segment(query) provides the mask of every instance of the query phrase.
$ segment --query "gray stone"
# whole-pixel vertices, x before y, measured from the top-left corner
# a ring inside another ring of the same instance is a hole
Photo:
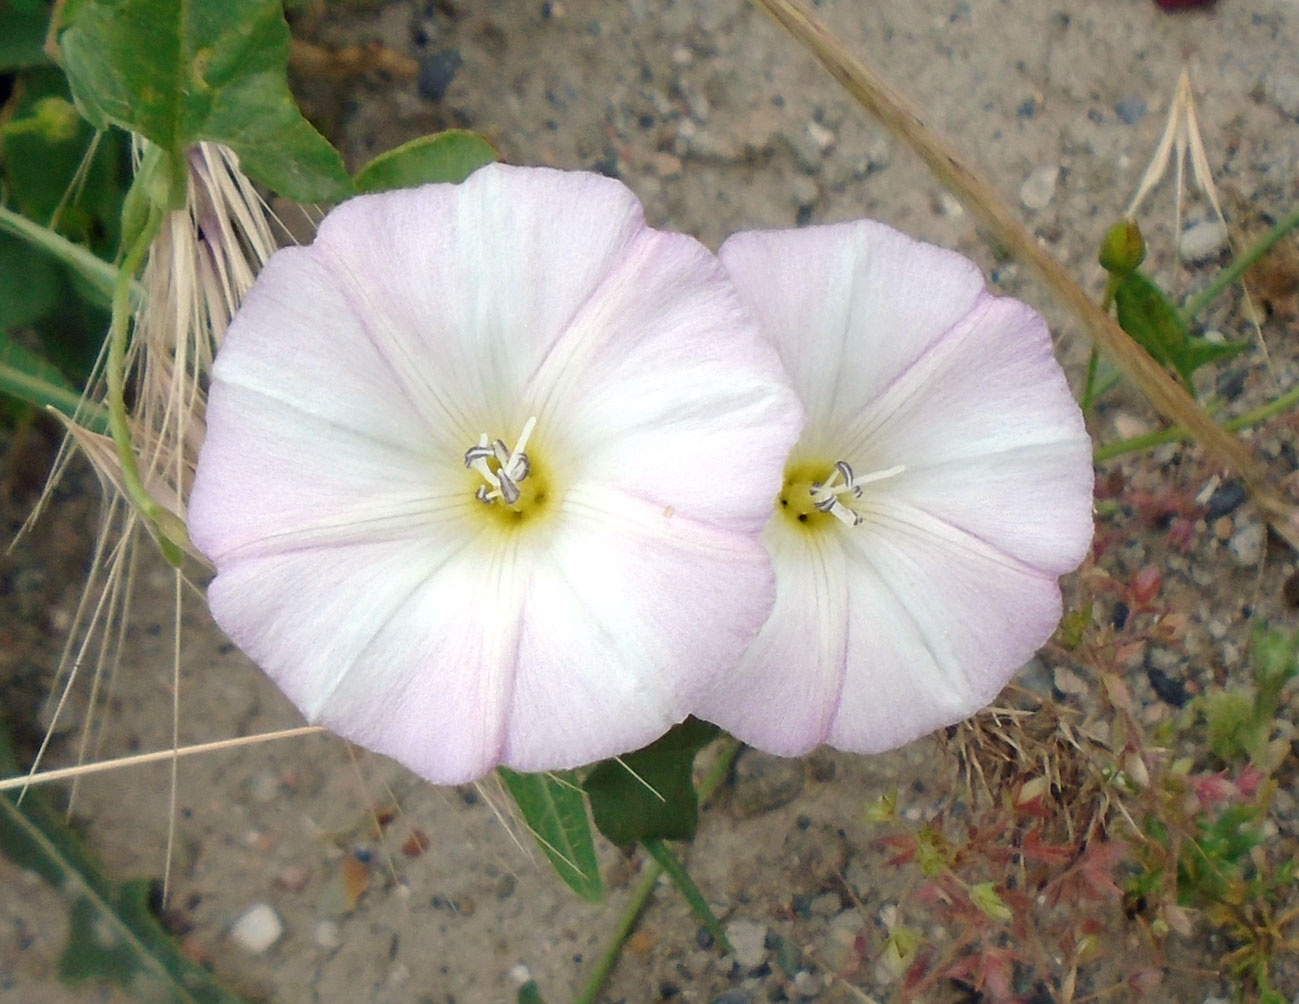
[[[735,960],[745,969],[751,969],[761,965],[767,958],[766,940],[767,932],[766,925],[745,919],[736,919],[726,925],[726,935],[732,947]]]
[[[1254,520],[1241,521],[1227,543],[1227,549],[1236,564],[1245,568],[1255,568],[1262,560],[1266,537],[1266,532],[1262,523]]]
[[[803,761],[783,758],[749,749],[737,759],[735,770],[735,785],[732,803],[733,812],[741,818],[748,818],[772,811],[789,803],[802,792],[805,781],[805,770]]]
[[[1024,181],[1020,190],[1020,199],[1024,206],[1031,210],[1040,210],[1046,208],[1053,199],[1059,175],[1059,167],[1055,165],[1046,165],[1038,168],[1031,172]]]

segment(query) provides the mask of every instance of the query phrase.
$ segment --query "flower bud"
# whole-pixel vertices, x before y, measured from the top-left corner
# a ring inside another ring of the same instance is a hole
[[[1139,227],[1135,221],[1129,218],[1114,224],[1108,231],[1103,242],[1099,256],[1099,262],[1108,272],[1124,274],[1134,271],[1145,258],[1145,243]]]

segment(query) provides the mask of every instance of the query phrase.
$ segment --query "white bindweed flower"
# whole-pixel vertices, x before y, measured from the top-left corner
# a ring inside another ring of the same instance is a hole
[[[792,756],[824,743],[855,752],[881,752],[967,716],[991,701],[1016,670],[1051,634],[1062,612],[1057,577],[1078,565],[1091,543],[1092,447],[1041,318],[1019,301],[988,295],[977,267],[954,252],[919,243],[880,224],[865,221],[793,231],[742,233],[725,242],[720,258],[784,362],[807,411],[807,424],[786,465],[785,481],[764,536],[778,576],[776,609],[736,668],[695,710],[761,749]]]
[[[772,608],[775,580],[759,537],[802,415],[775,353],[764,343],[715,258],[689,237],[650,230],[635,197],[620,183],[593,175],[492,165],[464,182],[355,198],[328,215],[311,247],[282,250],[267,264],[230,328],[214,369],[206,438],[190,503],[191,537],[218,568],[208,596],[217,621],[308,716],[442,784],[473,779],[499,763],[529,771],[573,766],[638,748],[681,719],[739,656]]]

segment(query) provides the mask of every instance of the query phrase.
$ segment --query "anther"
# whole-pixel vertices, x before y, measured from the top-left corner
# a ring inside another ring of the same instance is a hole
[[[521,497],[520,482],[527,478],[531,470],[530,462],[524,450],[536,424],[535,416],[528,419],[514,449],[510,451],[501,439],[490,440],[486,433],[481,434],[478,444],[469,448],[464,455],[465,466],[476,471],[487,484],[479,485],[475,493],[475,499],[488,505],[501,498],[507,505],[514,505]]]

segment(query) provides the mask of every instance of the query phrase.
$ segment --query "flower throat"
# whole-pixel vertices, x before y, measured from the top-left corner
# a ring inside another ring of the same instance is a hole
[[[853,504],[863,496],[863,486],[903,473],[906,467],[899,465],[857,477],[848,462],[840,460],[831,465],[808,462],[793,465],[787,469],[786,478],[779,499],[780,511],[790,520],[807,529],[818,528],[827,524],[829,516],[850,527],[859,526],[865,519]]]

